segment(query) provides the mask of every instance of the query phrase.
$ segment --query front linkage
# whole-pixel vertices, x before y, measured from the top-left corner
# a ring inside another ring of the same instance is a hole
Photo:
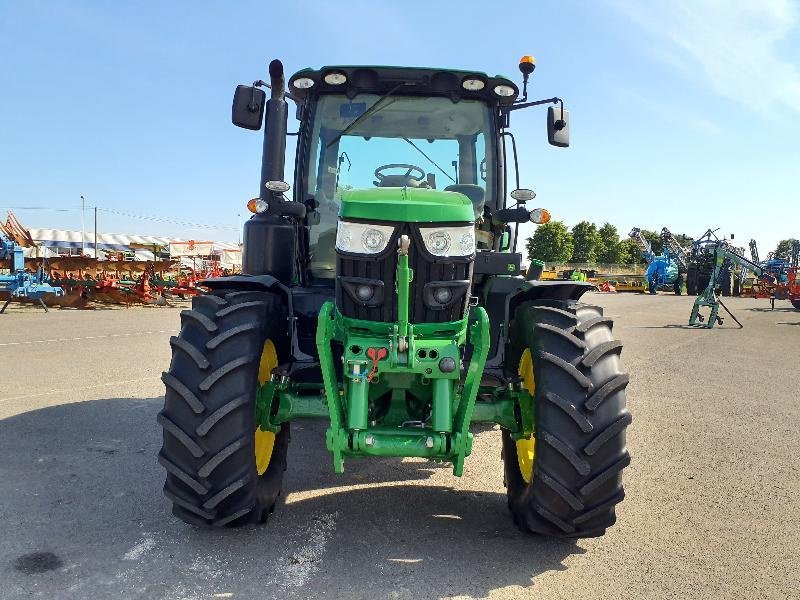
[[[409,237],[401,236],[396,270],[398,318],[396,324],[345,318],[331,302],[324,303],[319,315],[316,338],[324,386],[297,384],[275,375],[258,393],[257,420],[262,429],[277,431],[281,423],[292,419],[328,416],[327,447],[332,453],[335,473],[343,472],[344,456],[388,456],[419,457],[452,462],[455,476],[463,474],[464,458],[470,454],[472,445],[471,422],[497,422],[523,436],[532,432],[532,417],[518,424],[519,407],[530,405],[528,394],[518,386],[481,389],[480,382],[489,348],[489,320],[484,307],[472,307],[468,317],[452,323],[409,324],[409,295],[413,272],[408,265]],[[333,342],[342,347],[342,376],[340,382],[334,362]],[[472,349],[469,364],[461,384],[463,350],[468,344]],[[475,409],[478,393],[491,395],[491,402],[483,402]],[[380,409],[376,401],[389,396]],[[520,394],[529,401],[520,403]]]

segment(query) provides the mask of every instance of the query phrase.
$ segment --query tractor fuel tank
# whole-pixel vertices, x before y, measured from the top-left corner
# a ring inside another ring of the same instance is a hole
[[[243,242],[243,273],[254,275],[272,275],[285,284],[291,284],[295,274],[294,269],[296,250],[296,229],[286,218],[270,214],[257,214],[244,224]]]

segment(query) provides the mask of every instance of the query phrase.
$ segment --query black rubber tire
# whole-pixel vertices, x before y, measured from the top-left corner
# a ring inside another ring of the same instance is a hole
[[[795,309],[800,310],[800,299],[791,299],[790,301],[792,305]]]
[[[698,276],[697,269],[692,267],[687,270],[686,281],[687,295],[698,295],[698,287],[697,278]]]
[[[682,295],[682,291],[684,280],[683,274],[679,273],[676,278],[674,282],[673,287],[674,294],[678,296]]]
[[[726,269],[722,274],[720,281],[720,292],[723,297],[727,297],[732,295],[732,275],[729,269]]]
[[[698,272],[697,287],[697,295],[702,294],[704,290],[708,287],[710,280],[710,274],[705,272]]]
[[[511,329],[512,341],[506,370],[516,373],[524,349],[529,348],[533,359],[535,382],[536,443],[533,476],[529,485],[520,473],[515,442],[507,430],[503,430],[503,455],[508,504],[516,524],[523,530],[554,537],[593,537],[602,535],[616,521],[615,506],[624,499],[622,471],[631,462],[626,446],[626,429],[633,419],[626,408],[625,390],[629,381],[628,375],[622,371],[620,359],[621,343],[613,339],[611,320],[603,317],[601,308],[578,303],[557,301],[538,301],[518,308]]]
[[[164,493],[173,504],[173,514],[188,523],[203,526],[221,527],[263,522],[272,511],[280,493],[290,436],[288,423],[277,433],[271,461],[265,473],[259,477],[256,470],[254,445],[255,423],[255,395],[258,385],[259,360],[266,340],[273,339],[280,363],[287,353],[286,313],[281,299],[274,294],[248,291],[222,291],[193,298],[192,309],[181,311],[182,326],[179,336],[171,338],[172,358],[169,370],[161,376],[166,386],[165,405],[158,418],[163,430],[163,445],[158,459],[167,472]]]

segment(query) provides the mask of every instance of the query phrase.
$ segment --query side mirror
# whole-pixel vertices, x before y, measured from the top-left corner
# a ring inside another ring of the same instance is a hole
[[[558,147],[569,147],[569,111],[560,107],[554,107],[552,106],[548,108],[547,126],[548,140],[549,144]]]
[[[252,130],[260,130],[263,120],[266,101],[266,93],[257,87],[240,85],[236,89],[232,106],[232,123],[239,127]]]

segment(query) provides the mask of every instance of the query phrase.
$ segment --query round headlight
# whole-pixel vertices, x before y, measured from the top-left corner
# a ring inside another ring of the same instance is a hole
[[[458,248],[463,255],[467,255],[472,253],[475,248],[475,238],[474,233],[470,232],[465,232],[459,237],[458,242]]]
[[[374,293],[374,288],[369,285],[361,285],[356,288],[356,295],[358,299],[364,302],[368,301],[373,297]]]
[[[347,76],[343,73],[337,72],[333,72],[325,75],[323,79],[327,84],[332,85],[343,85],[347,80]]]
[[[340,222],[337,232],[337,237],[336,246],[341,249],[351,251],[352,237],[352,233],[350,229],[345,227],[342,227]]]
[[[434,290],[434,299],[440,304],[444,305],[452,299],[452,290],[447,287],[442,287]]]
[[[362,235],[362,246],[368,251],[375,252],[386,246],[386,239],[383,233],[379,229],[369,228]]]
[[[510,97],[515,95],[516,91],[513,87],[506,85],[496,85],[493,90],[496,95],[503,97]]]
[[[472,91],[479,91],[485,88],[485,83],[483,80],[475,78],[467,78],[462,82],[462,86],[465,90]]]
[[[448,233],[444,231],[434,231],[428,235],[426,246],[431,253],[435,255],[443,255],[450,247],[451,243],[451,239]]]
[[[306,77],[300,77],[293,81],[292,85],[296,88],[301,89],[307,89],[311,88],[314,84],[314,80],[310,78]]]

